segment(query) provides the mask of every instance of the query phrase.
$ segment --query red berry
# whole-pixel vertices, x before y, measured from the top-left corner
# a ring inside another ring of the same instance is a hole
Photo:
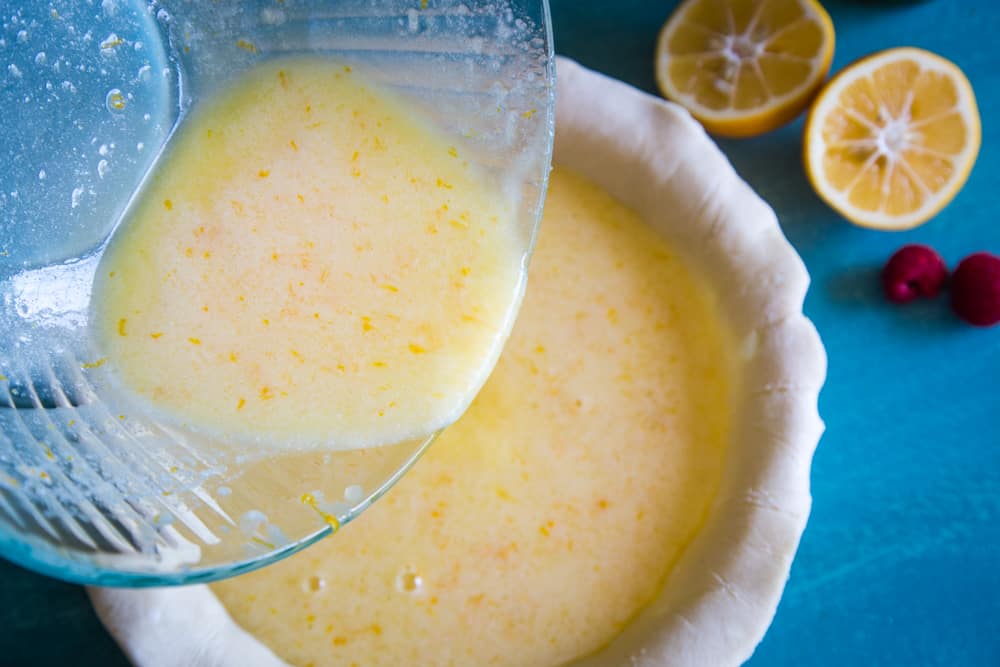
[[[936,297],[948,275],[947,267],[939,254],[927,245],[911,244],[903,247],[893,254],[882,270],[881,279],[886,297],[893,303],[907,303],[919,297],[928,298]]]
[[[991,326],[1000,322],[1000,258],[987,252],[980,252],[971,255],[962,260],[954,272],[952,285],[951,304],[956,314],[968,323],[978,326]]]

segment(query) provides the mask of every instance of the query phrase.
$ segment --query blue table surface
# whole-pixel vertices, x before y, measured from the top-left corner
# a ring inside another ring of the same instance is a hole
[[[775,208],[784,230],[806,262],[813,279],[805,310],[819,328],[829,354],[829,376],[819,404],[828,429],[817,451],[812,474],[813,511],[773,625],[749,665],[1000,665],[1000,335],[1000,327],[982,330],[963,325],[951,315],[945,299],[898,308],[883,302],[876,273],[887,257],[902,244],[919,241],[936,247],[950,265],[975,250],[1000,251],[1000,106],[1000,4],[989,0],[931,0],[923,2],[832,0],[825,2],[838,31],[833,71],[870,52],[899,45],[921,46],[950,58],[967,73],[975,89],[983,121],[983,147],[967,185],[952,204],[927,225],[906,233],[863,231],[844,222],[812,193],[799,162],[802,121],[756,139],[720,142],[736,169]],[[0,662],[4,665],[127,665],[100,626],[79,587],[48,579],[0,561]],[[676,2],[551,0],[557,51],[649,91],[654,91],[652,56],[657,32]]]

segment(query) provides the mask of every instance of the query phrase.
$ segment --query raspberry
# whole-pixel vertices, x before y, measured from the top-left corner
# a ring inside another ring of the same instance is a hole
[[[978,326],[991,326],[1000,322],[1000,258],[987,252],[980,252],[971,255],[962,260],[954,272],[952,285],[951,304],[956,314],[968,323]]]
[[[941,257],[929,245],[911,244],[901,248],[891,257],[882,270],[881,279],[886,297],[893,303],[907,303],[921,297],[930,298],[936,297],[948,275],[947,267]]]

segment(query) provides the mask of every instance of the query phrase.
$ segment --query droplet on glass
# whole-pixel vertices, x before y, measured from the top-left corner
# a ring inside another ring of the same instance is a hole
[[[120,89],[114,88],[107,93],[106,100],[106,105],[109,111],[118,112],[123,111],[126,105],[126,100]]]

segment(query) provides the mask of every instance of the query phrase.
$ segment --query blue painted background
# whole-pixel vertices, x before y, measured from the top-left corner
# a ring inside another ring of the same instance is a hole
[[[834,71],[862,55],[891,46],[918,45],[950,58],[966,71],[975,89],[984,125],[980,158],[963,192],[936,219],[916,230],[895,235],[850,227],[813,195],[799,163],[801,122],[756,139],[720,142],[737,169],[775,209],[786,233],[807,263],[814,282],[805,306],[826,343],[831,368],[820,406],[828,428],[813,465],[813,512],[775,622],[749,664],[810,666],[885,665],[1000,666],[1000,326],[984,331],[965,326],[952,317],[945,300],[899,308],[882,302],[876,272],[888,256],[903,243],[920,242],[935,246],[951,266],[968,253],[985,249],[1000,255],[1000,3],[990,0],[928,0],[924,2],[825,1],[838,31]],[[0,665],[71,665],[111,667],[126,664],[92,614],[81,589],[38,576],[0,561]],[[551,0],[557,51],[592,67],[653,92],[652,55],[656,33],[677,2],[626,0]]]

